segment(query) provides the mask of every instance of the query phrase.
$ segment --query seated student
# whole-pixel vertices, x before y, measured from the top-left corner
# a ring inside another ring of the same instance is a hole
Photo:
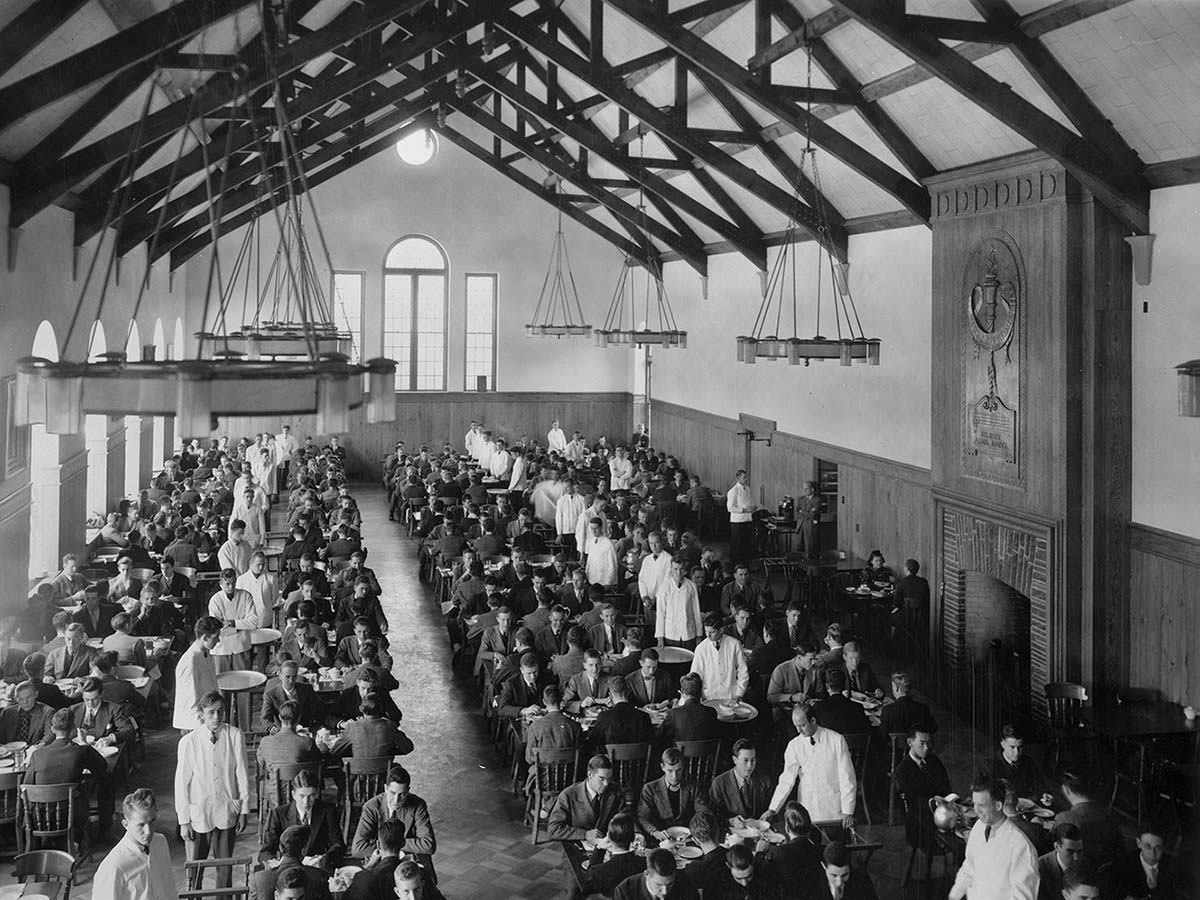
[[[550,668],[552,676],[562,685],[568,684],[572,676],[584,671],[585,649],[587,641],[586,633],[580,625],[570,627],[567,631],[567,650],[552,659]]]
[[[707,808],[707,798],[697,785],[683,780],[683,757],[678,749],[671,747],[663,751],[661,758],[662,776],[645,784],[642,789],[638,805],[637,817],[639,826],[646,835],[660,841],[666,838],[666,829],[678,826],[686,827],[696,812]]]
[[[376,594],[372,593],[369,579],[360,576],[354,583],[352,595],[339,601],[335,614],[334,626],[340,639],[353,633],[353,622],[360,616],[364,616],[374,624],[373,636],[380,637],[388,632],[388,621]]]
[[[306,581],[312,581],[314,591],[321,597],[328,597],[331,592],[331,586],[327,574],[321,569],[316,568],[316,560],[314,555],[306,552],[300,555],[298,567],[287,575],[280,592],[281,596],[288,598],[286,602],[290,602],[292,594],[301,589],[302,584]],[[345,573],[344,569],[337,576],[340,580]]]
[[[715,883],[705,887],[705,894],[720,900],[739,900],[750,897],[760,900],[782,900],[784,887],[760,864],[756,861],[753,848],[745,843],[732,845],[726,853],[726,868]]]
[[[263,861],[273,857],[280,847],[280,838],[286,829],[297,825],[308,829],[307,839],[299,848],[299,859],[306,860],[311,857],[320,857],[313,864],[322,870],[338,866],[346,850],[342,836],[338,812],[335,806],[320,799],[321,780],[311,772],[301,770],[291,781],[291,801],[285,806],[277,806],[271,809],[264,830],[263,841],[258,860]]]
[[[752,611],[747,602],[741,598],[735,598],[731,603],[732,613],[730,620],[722,629],[724,633],[738,640],[742,645],[743,651],[748,654],[758,647],[762,642],[760,630],[752,621]]]
[[[1137,826],[1136,848],[1119,855],[1102,867],[1099,874],[1107,881],[1108,896],[1122,900],[1127,897],[1170,898],[1178,900],[1195,895],[1195,885],[1188,877],[1187,870],[1179,865],[1174,858],[1165,854],[1165,829],[1146,821]]]
[[[587,645],[604,655],[615,655],[621,652],[625,627],[618,622],[617,608],[613,604],[605,602],[600,608],[601,623],[590,627],[587,631]]]
[[[323,660],[327,657],[332,664],[332,655],[328,652],[327,631],[317,620],[315,604],[310,601],[302,601],[294,607],[295,620],[289,619],[282,634],[281,651],[299,663],[303,649],[312,639],[323,648],[317,657]],[[326,663],[322,662],[320,666],[324,667]]]
[[[608,680],[601,672],[601,655],[595,650],[590,648],[583,653],[583,670],[567,679],[563,695],[567,708],[570,712],[578,713],[596,704],[611,705],[608,689]]]
[[[700,676],[690,673],[680,679],[679,693],[680,697],[678,705],[669,710],[659,729],[658,745],[665,747],[673,746],[675,741],[688,741],[711,740],[721,736],[719,721],[716,710],[701,703],[702,682]]]
[[[292,702],[296,707],[295,724],[306,727],[318,728],[324,717],[324,704],[311,685],[299,680],[300,665],[289,657],[280,662],[278,679],[269,681],[264,688],[260,721],[262,730],[272,731],[280,721],[279,711],[285,703]]]
[[[570,627],[567,625],[568,613],[565,607],[557,605],[551,608],[549,624],[535,634],[535,649],[543,659],[551,660],[556,656],[566,653],[570,650],[568,640]]]
[[[894,777],[896,785],[904,799],[905,815],[905,837],[909,846],[919,848],[927,854],[933,848],[935,828],[928,800],[934,797],[943,797],[950,793],[950,782],[945,766],[932,750],[933,737],[926,725],[916,724],[910,730],[907,738],[908,752],[895,768]]]
[[[659,654],[655,648],[648,648],[640,652],[640,669],[624,677],[631,701],[638,707],[648,706],[660,709],[666,709],[671,705],[675,692],[671,683],[671,677],[659,668]]]
[[[843,646],[843,666],[846,676],[846,683],[849,690],[853,692],[864,693],[872,695],[879,699],[883,698],[883,692],[869,664],[862,660],[862,654],[857,642],[849,641]]]
[[[1024,734],[1010,723],[1001,728],[1000,753],[994,758],[990,771],[991,777],[996,780],[1003,780],[1020,798],[1039,799],[1043,806],[1048,806],[1053,801],[1047,789],[1048,784],[1036,762],[1024,750]]]
[[[556,590],[556,602],[563,607],[573,613],[578,613],[590,604],[586,571],[581,567],[577,567],[572,571],[569,579]]]
[[[505,658],[495,658],[496,667],[492,679],[491,685],[493,692],[498,691],[500,686],[506,679],[517,676],[520,671],[520,661],[526,653],[536,653],[534,649],[534,636],[531,630],[522,626],[516,630],[514,638],[513,649]],[[539,656],[539,668],[544,669],[544,662]]]
[[[871,727],[862,706],[849,698],[845,670],[838,668],[826,672],[826,684],[828,696],[816,704],[817,717],[824,727],[843,735],[867,733]]]
[[[404,825],[400,822],[388,820],[381,823],[377,830],[375,851],[372,856],[373,862],[356,873],[340,900],[382,900],[395,897],[394,873],[402,861],[401,855],[405,847]]]
[[[594,842],[607,831],[608,823],[620,810],[622,795],[613,778],[613,764],[607,756],[598,754],[589,759],[586,779],[572,785],[559,793],[550,811],[547,823],[547,834],[553,841],[590,840]],[[578,886],[564,850],[563,860],[565,885],[569,896],[580,896]]]
[[[82,626],[88,638],[104,638],[113,632],[111,621],[114,616],[121,612],[121,608],[102,599],[100,591],[101,582],[86,587],[83,607],[74,616],[74,621]]]
[[[129,716],[136,718],[145,710],[147,700],[130,681],[118,678],[114,673],[117,663],[117,654],[112,651],[102,651],[93,658],[92,676],[102,684],[102,698],[106,702],[115,704]],[[158,685],[152,685],[151,690],[155,689]]]
[[[813,889],[811,896],[820,900],[831,900],[836,897],[845,900],[876,900],[877,893],[865,866],[852,870],[850,852],[842,841],[835,841],[825,846],[822,855],[821,869],[822,873]]]
[[[542,691],[542,701],[546,714],[528,726],[526,734],[525,761],[532,766],[536,759],[536,754],[539,749],[581,748],[583,741],[582,727],[573,719],[565,715],[562,711],[563,700],[561,691],[557,685],[549,684]]]
[[[23,664],[27,680],[35,686],[38,702],[47,705],[51,710],[64,709],[70,707],[74,701],[67,697],[57,685],[46,683],[45,678],[45,671],[46,659],[45,654],[38,652],[33,652],[26,657]]]
[[[388,769],[384,793],[370,799],[364,805],[351,845],[351,854],[367,861],[368,866],[376,860],[379,827],[386,821],[398,822],[403,828],[405,853],[413,858],[437,880],[433,872],[432,857],[437,847],[436,838],[425,800],[411,792],[411,777],[403,767],[396,765]]]
[[[1126,843],[1112,813],[1107,804],[1092,799],[1096,791],[1083,774],[1067,771],[1062,774],[1061,793],[1070,805],[1069,809],[1060,812],[1054,819],[1054,824],[1071,823],[1078,827],[1083,840],[1085,857],[1094,864],[1100,865],[1113,859],[1126,851]]]
[[[379,684],[380,690],[386,693],[398,688],[399,684],[394,675],[390,672],[388,664],[391,658],[380,647],[377,639],[372,638],[366,641],[360,649],[361,661],[358,666],[345,672],[343,677],[345,681],[356,681],[358,671],[367,668],[375,670],[379,676]]]
[[[256,752],[257,762],[268,777],[268,791],[276,791],[275,771],[279,766],[318,761],[323,757],[312,737],[296,733],[296,728],[301,711],[300,704],[292,700],[285,700],[275,709],[272,718],[273,732],[262,737]]]
[[[184,640],[184,632],[181,625],[180,617],[173,604],[162,599],[160,584],[152,579],[144,585],[139,600],[139,608],[133,613],[134,617],[131,634],[138,637],[153,637],[168,638],[177,644]]]
[[[909,696],[910,682],[909,676],[903,672],[894,672],[891,677],[891,683],[894,702],[884,706],[880,712],[880,733],[886,735],[896,733],[907,733],[914,725],[921,724],[925,725],[931,735],[937,732],[937,725],[928,706]]]
[[[39,742],[47,731],[54,709],[38,701],[36,685],[32,681],[26,680],[17,685],[15,692],[15,703],[0,711],[0,743],[23,741],[32,744]]]
[[[604,584],[590,584],[588,590],[588,596],[590,607],[580,615],[578,625],[586,635],[589,629],[603,623],[602,608],[606,604]]]
[[[367,667],[359,670],[355,685],[346,688],[338,695],[327,718],[330,729],[340,729],[361,715],[361,704],[368,695],[373,694],[377,696],[381,705],[380,710],[383,716],[398,724],[402,718],[402,714],[389,695],[379,690],[379,675],[374,669]]]
[[[684,880],[691,885],[702,885],[706,887],[718,883],[725,868],[727,849],[724,844],[727,833],[727,821],[714,811],[699,811],[692,818],[688,826],[693,839],[700,849],[703,855],[689,862],[683,872]]]
[[[476,655],[474,673],[478,677],[485,666],[494,669],[496,658],[504,659],[512,651],[515,635],[514,614],[507,605],[496,608],[496,623],[483,631],[478,653]]]
[[[411,753],[414,745],[395,722],[382,716],[383,704],[380,694],[370,693],[362,700],[360,707],[361,717],[346,724],[342,734],[328,751],[330,757],[352,756],[358,758],[392,757]]]
[[[608,679],[608,692],[612,702],[610,707],[601,711],[588,736],[590,744],[599,751],[612,744],[648,742],[653,739],[654,729],[648,714],[630,702],[628,687],[624,679],[611,675]]]
[[[115,654],[117,664],[126,665],[136,665],[148,670],[152,662],[147,657],[144,642],[131,634],[135,619],[129,613],[121,612],[112,618],[113,633],[104,638],[101,647],[102,652],[110,652]]]
[[[1037,866],[1039,879],[1038,900],[1059,900],[1063,895],[1063,880],[1066,870],[1083,859],[1083,843],[1078,827],[1069,823],[1055,825],[1051,833],[1052,849],[1037,858]],[[1120,894],[1118,900],[1123,900],[1125,894]]]
[[[520,659],[520,676],[507,678],[502,685],[497,703],[498,711],[501,716],[511,720],[523,715],[528,715],[541,710],[540,702],[547,680],[541,673],[539,660],[534,653],[528,652]]]
[[[284,621],[290,620],[298,617],[300,604],[308,603],[312,608],[312,613],[309,618],[313,621],[329,625],[333,620],[334,616],[332,607],[327,599],[319,593],[315,581],[310,578],[306,578],[295,591],[286,594],[282,605]]]
[[[784,808],[781,820],[786,841],[776,844],[760,841],[756,847],[756,861],[766,875],[779,884],[799,884],[815,873],[822,861],[822,846],[819,832],[813,828],[810,815],[803,805],[795,801],[789,801]]]
[[[105,792],[105,797],[98,798],[101,818],[111,821],[114,797],[112,790],[114,779],[108,777],[108,763],[92,745],[75,743],[72,739],[76,727],[70,710],[59,709],[50,717],[49,728],[50,741],[32,754],[22,780],[23,784],[80,784],[85,772],[90,773]],[[87,825],[89,803],[81,794],[77,794],[75,804],[76,818],[74,826],[81,837]]]
[[[580,881],[580,889],[585,895],[596,894],[609,895],[623,881],[642,872],[644,868],[643,858],[634,853],[632,847],[635,831],[634,818],[626,813],[617,813],[609,822],[606,832],[607,846],[598,845],[592,852],[584,878]]]
[[[537,606],[533,611],[524,615],[521,621],[522,626],[534,633],[549,625],[551,608],[554,602],[554,597],[552,593],[545,589],[545,576],[539,572],[534,574],[534,590]]]
[[[757,752],[754,743],[744,737],[734,743],[732,749],[733,767],[714,778],[709,790],[709,806],[720,818],[727,819],[739,816],[743,818],[758,818],[770,807],[774,786],[769,777],[757,771]]]
[[[279,855],[275,865],[270,864],[251,876],[250,891],[250,900],[271,900],[299,898],[303,900],[328,900],[331,895],[328,887],[329,875],[322,869],[304,864],[304,846],[308,843],[310,828],[294,825],[285,829],[279,837]]]
[[[609,674],[627,678],[641,668],[641,656],[644,645],[644,633],[642,627],[634,625],[626,629],[623,639],[622,655],[609,660]]]

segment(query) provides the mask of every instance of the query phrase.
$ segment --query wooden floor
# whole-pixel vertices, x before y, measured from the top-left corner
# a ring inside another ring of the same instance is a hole
[[[405,715],[402,726],[417,748],[404,762],[413,777],[412,791],[427,800],[439,842],[435,862],[443,892],[451,900],[544,900],[563,895],[559,850],[553,843],[533,847],[522,824],[523,803],[512,795],[509,778],[486,735],[476,695],[469,678],[453,671],[442,619],[430,589],[418,581],[414,543],[406,538],[400,526],[388,521],[384,499],[375,486],[359,485],[356,489],[369,550],[369,560],[384,588],[383,604],[391,624],[389,636],[400,688],[392,694]],[[883,792],[870,802],[876,826],[864,826],[861,832],[884,844],[870,865],[881,898],[944,898],[948,886],[941,878],[899,888],[908,855],[901,826],[887,827]],[[150,763],[141,774],[139,783],[154,789],[160,800],[159,830],[168,837],[182,884],[183,844],[178,838],[172,794],[176,733],[163,729],[147,736]],[[942,726],[936,750],[947,764],[955,788],[966,788],[976,754],[990,754],[990,747],[963,729],[948,711],[936,710]],[[81,871],[81,882],[71,895],[74,900],[91,900],[90,878],[107,845]],[[237,843],[237,854],[250,856],[257,853],[257,820],[252,816],[250,826]],[[870,656],[877,672],[889,672],[885,648],[876,648]],[[12,883],[11,867],[4,866],[0,883]]]

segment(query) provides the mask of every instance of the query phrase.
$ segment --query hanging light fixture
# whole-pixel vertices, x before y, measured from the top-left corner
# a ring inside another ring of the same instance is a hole
[[[532,321],[525,326],[526,333],[531,336],[552,336],[556,338],[567,336],[588,336],[592,331],[592,326],[587,323],[580,303],[562,227],[561,179],[554,180],[557,214],[557,227],[546,274]]]
[[[817,262],[815,280],[815,336],[803,339],[799,334],[799,301],[797,259],[798,216],[801,205],[798,189],[780,251],[764,283],[762,300],[751,333],[736,337],[737,360],[752,365],[759,360],[787,360],[789,365],[809,365],[812,360],[836,359],[846,367],[856,360],[879,365],[881,340],[865,336],[849,286],[849,265],[838,260],[833,253],[831,231],[825,207],[817,157],[807,125],[812,119],[812,48],[806,41],[807,59],[808,112],[805,131],[805,146],[800,161],[796,182],[801,183],[808,164],[816,198],[814,211],[817,221]],[[837,337],[826,337],[821,332],[824,268],[827,262],[829,270],[831,302]],[[783,337],[780,330],[785,324],[790,300],[791,337]]]
[[[274,111],[286,198],[270,205],[282,234],[291,235],[279,252],[280,283],[289,291],[300,322],[285,323],[287,333],[272,334],[256,313],[255,327],[230,333],[224,328],[231,294],[223,290],[217,258],[222,190],[209,198],[208,209],[214,238],[205,297],[205,321],[215,273],[219,307],[214,318],[220,331],[199,333],[196,359],[129,362],[123,353],[105,354],[91,362],[70,362],[69,351],[105,241],[98,239],[64,341],[62,363],[30,356],[17,361],[16,424],[43,423],[49,433],[63,435],[81,433],[85,414],[176,416],[176,436],[186,439],[210,434],[214,415],[285,415],[317,413],[319,430],[327,433],[347,430],[350,410],[362,405],[364,374],[374,388],[394,387],[395,362],[378,358],[359,366],[338,351],[341,339],[323,300],[303,235],[296,185],[306,194],[308,188],[291,125],[286,117],[280,80],[274,77]],[[114,228],[93,319],[100,321],[139,162],[142,133],[159,77],[155,74],[124,160],[117,189],[112,193],[100,233]],[[185,149],[189,124],[184,130],[147,253],[147,268],[134,304],[131,328],[149,281],[149,268],[176,182],[177,164]],[[395,396],[391,393],[371,397],[370,421],[395,421]],[[259,157],[264,160],[264,182],[271,184],[263,144],[256,133],[254,110],[247,110]],[[232,140],[228,140],[220,182],[231,168]],[[290,232],[279,211],[279,202],[285,202],[294,227]],[[264,35],[268,65],[272,60],[270,43]],[[293,257],[302,245],[299,266]],[[237,349],[239,339],[245,342],[246,350]],[[197,137],[201,149],[208,142]]]
[[[644,186],[639,183],[638,212],[641,221],[639,234],[645,242],[644,263],[640,264],[631,253],[625,256],[603,328],[594,330],[596,346],[650,346],[687,348],[687,332],[677,327],[664,282],[661,260],[648,236]],[[639,137],[639,155],[644,156],[644,137]],[[637,314],[639,306],[643,312],[642,327],[638,327]]]

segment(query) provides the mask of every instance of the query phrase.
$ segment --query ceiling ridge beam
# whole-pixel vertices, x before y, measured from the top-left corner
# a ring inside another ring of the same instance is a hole
[[[929,194],[923,186],[887,165],[833,128],[778,95],[739,65],[687,30],[670,24],[636,0],[606,0],[609,4],[637,22],[689,60],[695,68],[703,69],[769,112],[800,133],[808,133],[817,145],[900,201],[903,207],[928,220],[930,205]]]
[[[134,25],[0,89],[0,132],[38,110],[83,88],[160,53],[164,49],[188,40],[210,25],[252,4],[255,0],[182,0],[162,11],[151,15]]]
[[[921,32],[910,32],[896,27],[895,20],[876,16],[872,0],[833,0],[837,5],[890,44],[917,62],[936,72],[943,82],[993,116],[1061,164],[1129,227],[1142,234],[1149,231],[1149,187],[1139,171],[1123,171],[1122,164],[1042,111],[1004,84],[963,58],[932,35]]]
[[[530,27],[520,16],[507,12],[495,19],[498,26],[604,94],[629,113],[650,125],[658,135],[676,145],[689,156],[701,160],[787,215],[796,208],[792,196],[748,166],[708,143],[694,140],[681,132],[672,116],[659,110],[618,79],[590,75],[588,62],[561,44],[550,42],[540,30]],[[839,259],[846,259],[847,237],[843,230],[833,227],[829,231],[830,248]],[[820,224],[811,210],[800,209],[798,213],[798,224],[816,234],[820,231]]]

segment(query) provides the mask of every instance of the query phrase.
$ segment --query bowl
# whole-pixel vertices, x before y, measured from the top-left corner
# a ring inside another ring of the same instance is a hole
[[[755,832],[758,835],[770,830],[771,826],[768,821],[759,819],[745,819],[743,824],[745,829]]]
[[[690,831],[687,827],[679,826],[676,826],[665,829],[665,832],[672,841],[686,841],[690,836]]]

